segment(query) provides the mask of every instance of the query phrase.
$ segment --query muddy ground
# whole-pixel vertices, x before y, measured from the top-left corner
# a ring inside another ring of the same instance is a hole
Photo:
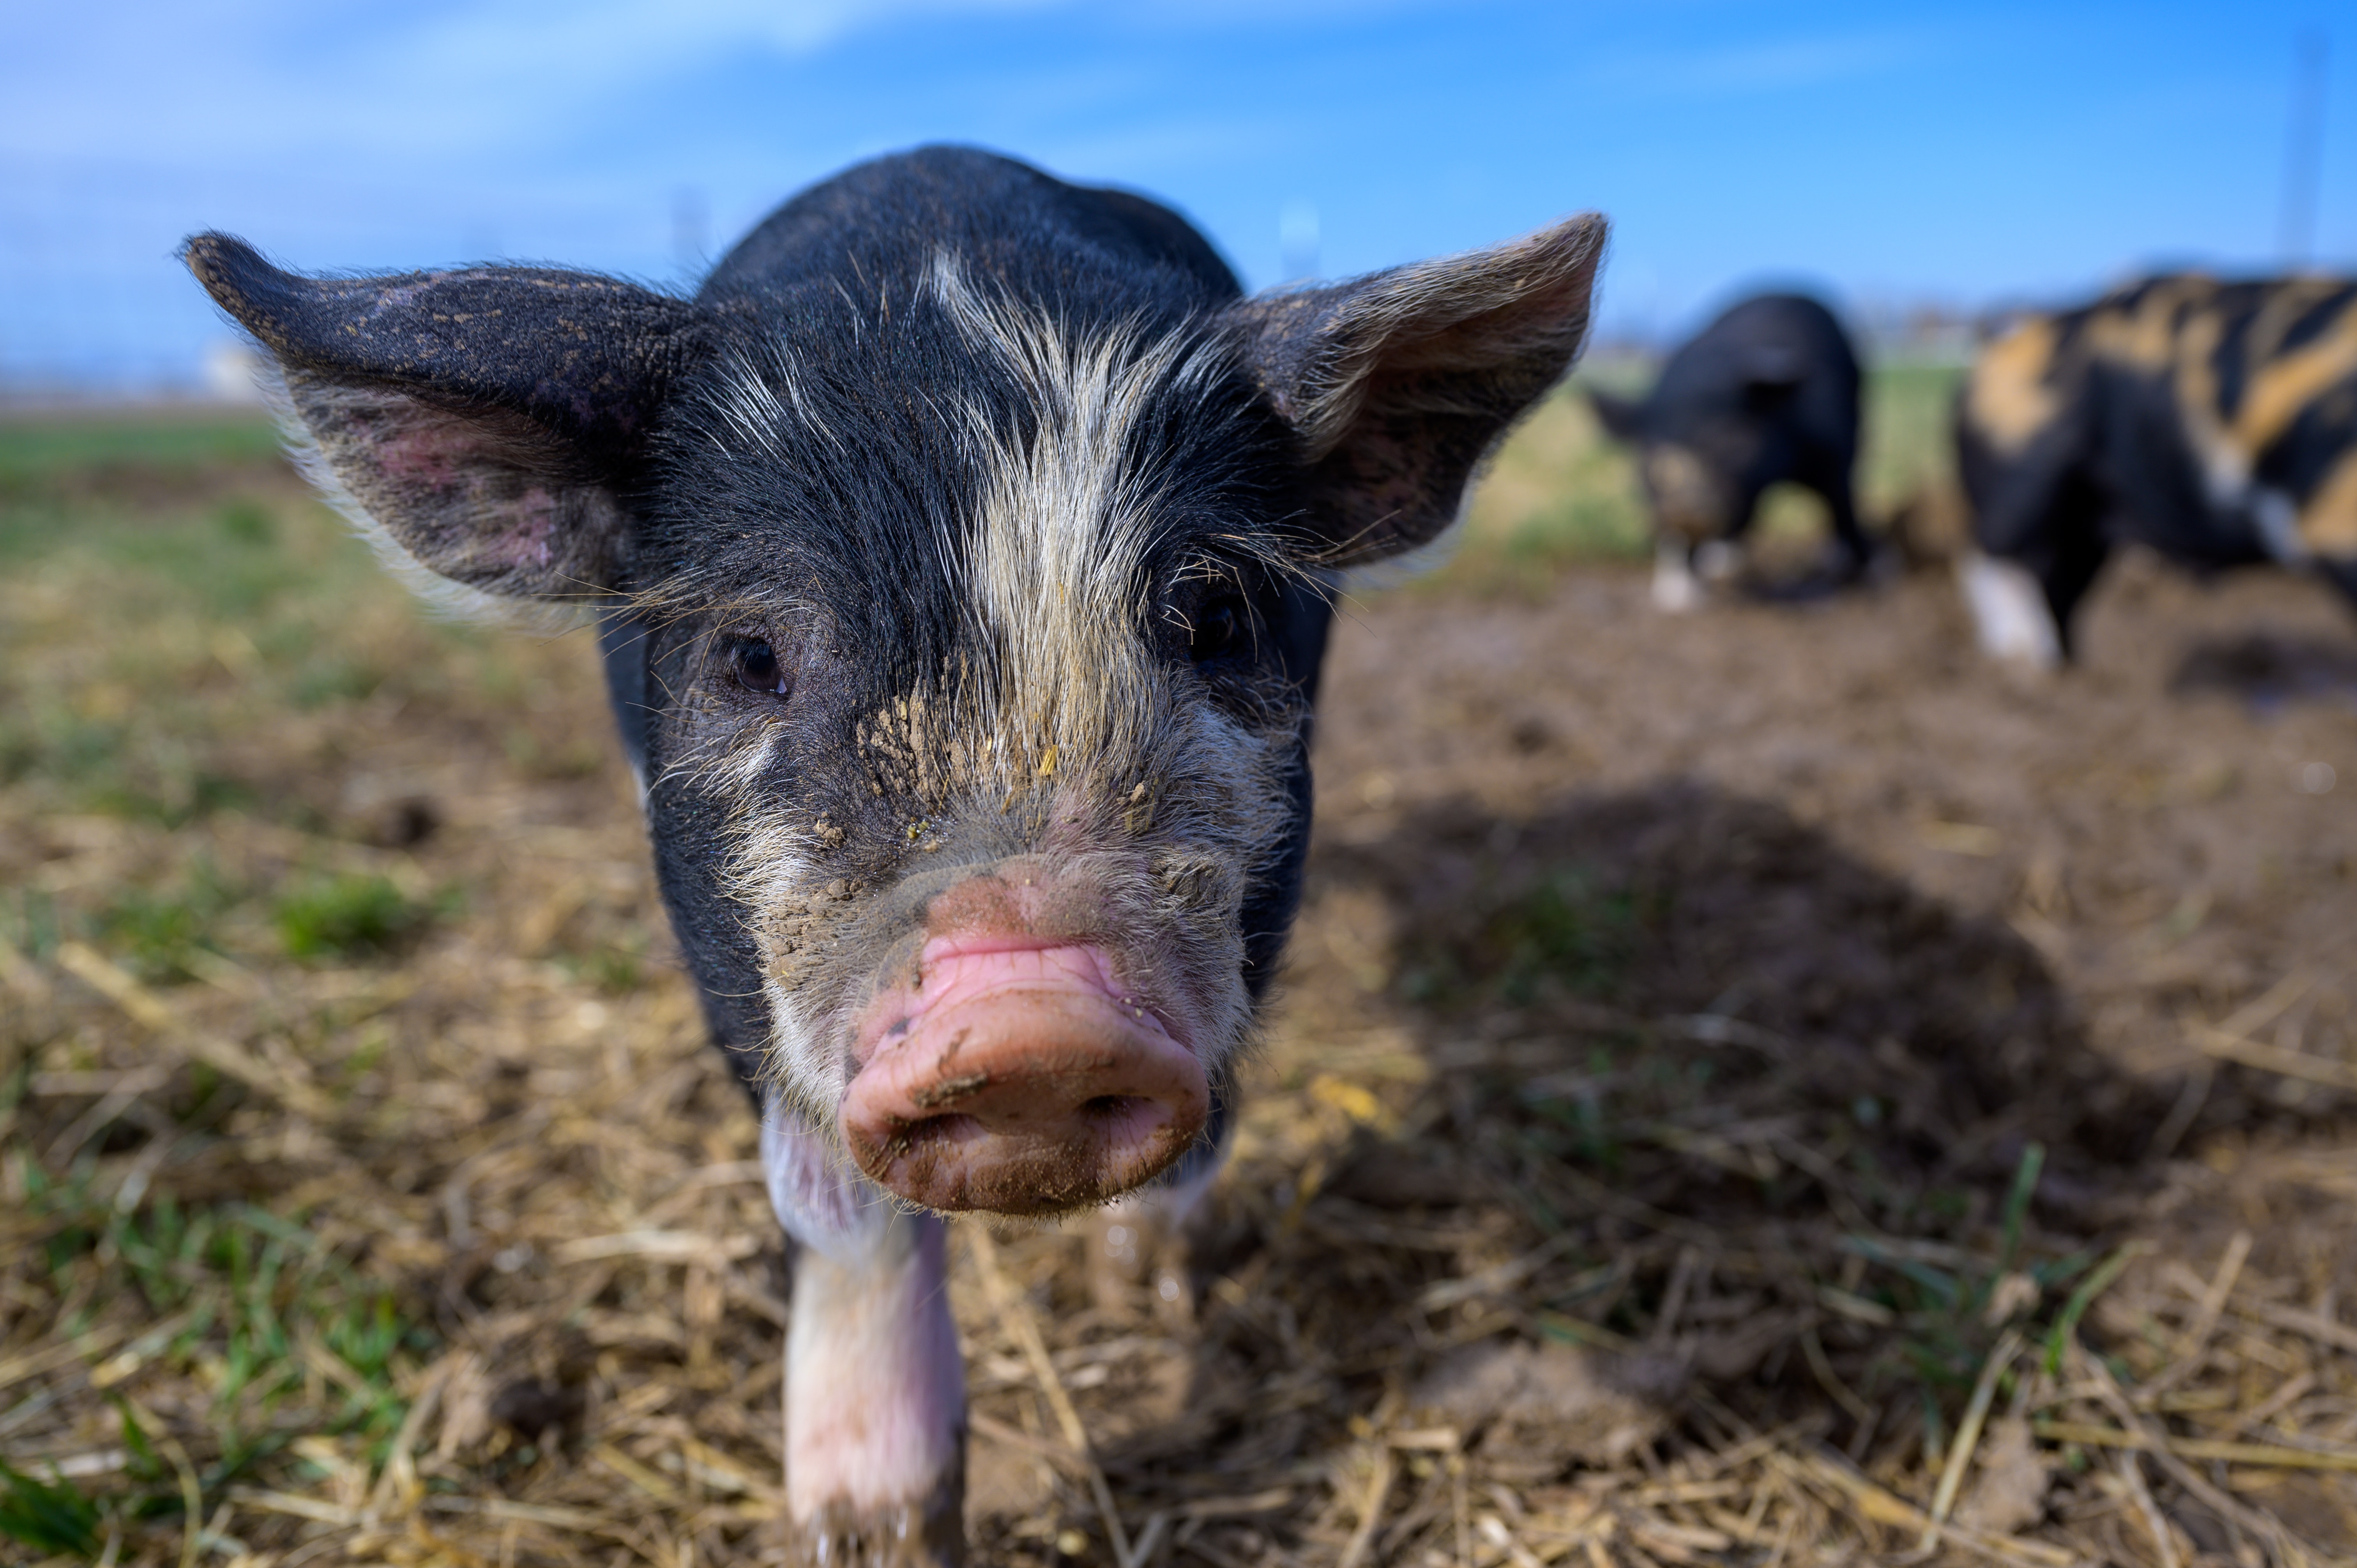
[[[1094,1293],[1082,1230],[961,1232],[954,1293],[976,1391],[970,1518],[983,1560],[1145,1564],[1883,1562],[2349,1562],[2357,1535],[2357,626],[2313,585],[2262,574],[2208,589],[2131,559],[2097,593],[2081,670],[2031,682],[1986,667],[1936,574],[1817,605],[1655,616],[1634,568],[1587,564],[1474,590],[1442,579],[1352,602],[1334,643],[1316,751],[1321,809],[1307,907],[1236,1149],[1176,1302]],[[74,570],[35,563],[7,585],[17,692],[173,741],[84,776],[160,774],[135,811],[70,789],[37,743],[0,798],[8,1102],[0,1125],[0,1456],[91,1509],[66,1556],[151,1562],[661,1563],[780,1560],[777,1348],[791,1284],[751,1165],[755,1129],[674,972],[587,644],[434,630],[389,591],[362,586],[295,653],[193,612],[146,623],[147,667],[78,615]],[[368,940],[307,944],[284,888],[384,883],[406,913]],[[288,540],[343,561],[315,508],[263,486]],[[196,933],[161,936],[122,912],[134,888],[199,909]]]

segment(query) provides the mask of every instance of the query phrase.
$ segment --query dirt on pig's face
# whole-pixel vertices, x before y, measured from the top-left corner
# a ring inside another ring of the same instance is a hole
[[[834,1127],[861,1171],[903,1200],[938,1208],[1045,1213],[1086,1206],[1151,1179],[1212,1133],[1295,906],[1308,809],[1305,726],[1327,607],[1292,531],[1297,457],[1223,342],[1180,323],[1067,321],[994,295],[945,261],[895,320],[842,301],[857,322],[813,322],[716,370],[677,423],[652,503],[639,614],[656,640],[647,804],[668,900],[725,1044],[758,1055],[778,1094],[816,1125]]]

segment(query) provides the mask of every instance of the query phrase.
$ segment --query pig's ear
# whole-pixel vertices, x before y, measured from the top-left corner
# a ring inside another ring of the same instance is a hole
[[[1641,434],[1643,405],[1641,402],[1591,388],[1586,393],[1599,423],[1609,435],[1624,443],[1635,442]]]
[[[1310,467],[1310,497],[1322,560],[1338,565],[1371,561],[1428,542],[1455,520],[1474,471],[1514,419],[1563,376],[1586,339],[1593,284],[1607,230],[1601,215],[1585,214],[1515,242],[1465,255],[1406,266],[1332,286],[1255,295],[1230,308],[1245,360],[1277,412],[1299,433]]]
[[[307,278],[274,269],[242,241],[210,233],[188,241],[183,258],[213,299],[275,356],[291,409],[316,456],[313,474],[395,558],[445,582],[505,598],[571,599],[619,585],[627,566],[628,541],[620,498],[665,393],[705,338],[705,317],[691,306],[610,278],[504,266],[368,278]]]

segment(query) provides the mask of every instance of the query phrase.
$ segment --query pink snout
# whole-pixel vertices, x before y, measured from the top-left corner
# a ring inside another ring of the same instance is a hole
[[[920,955],[920,983],[889,991],[869,1009],[860,1033],[862,1065],[841,1108],[840,1123],[848,1150],[867,1176],[899,1197],[934,1209],[1048,1214],[1099,1203],[1148,1179],[1178,1158],[1200,1134],[1209,1113],[1210,1087],[1200,1060],[1148,1010],[1113,983],[1102,952],[1092,946],[1030,946],[972,938],[934,938]]]

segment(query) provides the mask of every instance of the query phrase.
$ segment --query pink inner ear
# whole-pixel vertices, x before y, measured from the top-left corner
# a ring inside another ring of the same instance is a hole
[[[542,487],[534,487],[486,511],[505,522],[508,526],[485,532],[483,555],[511,566],[549,567],[554,559],[553,540],[559,523],[559,504],[556,498]]]
[[[556,560],[555,537],[563,521],[560,497],[541,484],[506,494],[501,480],[511,482],[511,456],[492,440],[457,420],[428,418],[404,421],[385,431],[371,444],[378,471],[396,489],[442,510],[455,505],[474,514],[473,541],[467,553],[477,564],[511,569],[547,569]]]
[[[456,421],[433,419],[403,423],[373,442],[376,465],[386,478],[400,487],[445,492],[458,488],[491,464],[480,437]]]

